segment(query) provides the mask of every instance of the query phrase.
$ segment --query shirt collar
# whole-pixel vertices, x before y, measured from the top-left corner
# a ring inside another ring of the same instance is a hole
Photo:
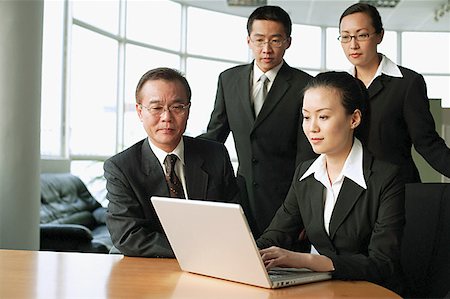
[[[257,67],[256,61],[254,61],[253,66],[253,85],[254,87],[257,81],[258,81],[262,74],[265,74],[271,83],[272,82],[273,82],[278,72],[281,68],[284,62],[283,60],[279,65],[278,65],[274,67],[268,71],[264,73],[262,72],[258,66]]]
[[[363,172],[363,150],[361,142],[356,138],[354,138],[353,146],[345,162],[342,170],[340,176],[344,176],[353,181],[360,186],[365,189],[367,189],[367,184],[366,184]],[[318,157],[303,175],[300,179],[300,181],[313,174],[315,178],[319,181],[321,181],[320,178],[327,177],[326,172],[326,164],[325,155],[323,154]]]
[[[369,84],[368,87],[375,79],[383,74],[393,77],[395,77],[402,78],[403,76],[398,66],[393,62],[386,56],[385,55],[380,53],[381,57],[382,57],[381,61],[373,78]],[[351,75],[355,77],[356,72],[356,68],[355,67],[351,67],[348,71]]]
[[[161,164],[162,165],[164,165],[164,161],[167,155],[171,154],[175,154],[181,162],[183,166],[184,164],[185,166],[184,152],[184,142],[183,137],[182,137],[179,143],[176,147],[172,152],[168,153],[154,145],[150,139],[149,137],[148,139],[151,149]]]

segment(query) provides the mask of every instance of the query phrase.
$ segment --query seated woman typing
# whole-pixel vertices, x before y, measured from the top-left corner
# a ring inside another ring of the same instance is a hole
[[[400,280],[399,273],[400,241],[404,223],[404,183],[399,180],[398,168],[391,164],[374,159],[358,138],[364,116],[364,107],[368,100],[367,91],[362,82],[345,72],[327,72],[317,75],[305,89],[303,108],[303,129],[314,151],[321,155],[316,159],[302,163],[296,170],[288,195],[267,229],[257,241],[262,257],[267,268],[282,267],[308,268],[315,271],[332,271],[334,279],[367,280],[384,286],[399,292]],[[304,253],[287,250],[304,228],[312,247],[311,253]]]

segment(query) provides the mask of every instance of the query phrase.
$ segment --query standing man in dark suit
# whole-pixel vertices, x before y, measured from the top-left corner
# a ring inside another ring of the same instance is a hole
[[[107,197],[109,201],[106,221],[114,245],[122,254],[130,256],[163,257],[175,257],[164,233],[150,200],[151,196],[167,196],[194,199],[204,199],[228,202],[237,201],[238,190],[228,153],[223,144],[183,136],[189,115],[191,92],[188,82],[178,71],[166,68],[158,68],[148,71],[140,80],[136,89],[136,110],[148,137],[109,159],[104,163],[105,177],[107,181]]]
[[[199,137],[218,141],[223,143],[232,131],[237,152],[239,164],[237,172],[238,182],[241,192],[242,204],[254,235],[258,237],[268,225],[287,194],[297,163],[315,156],[299,125],[301,125],[302,90],[312,76],[291,67],[283,60],[284,53],[291,46],[291,33],[292,25],[290,17],[282,8],[275,6],[263,6],[258,8],[250,15],[247,25],[248,34],[247,42],[254,55],[254,61],[250,64],[234,67],[223,72],[219,77],[215,105],[206,133]],[[265,100],[260,101],[259,92],[266,93]],[[268,80],[264,81],[259,79],[263,74]]]

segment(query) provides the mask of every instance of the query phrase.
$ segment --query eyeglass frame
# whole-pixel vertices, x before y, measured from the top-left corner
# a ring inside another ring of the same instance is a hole
[[[267,44],[271,47],[276,48],[281,48],[284,43],[288,40],[288,38],[282,39],[280,42],[279,40],[279,45],[273,44],[274,42],[277,43],[278,41],[271,39],[273,40],[263,41],[265,42],[260,41],[256,41],[249,37],[250,40],[255,46],[259,48],[263,48],[265,44]]]
[[[191,102],[186,103],[188,104],[177,103],[173,104],[172,105],[167,107],[167,108],[161,105],[156,105],[156,107],[149,107],[142,104],[138,104],[138,105],[141,109],[144,108],[148,111],[149,114],[156,117],[160,117],[163,113],[168,112],[175,116],[180,116],[184,114],[190,108],[191,104]],[[163,109],[160,111],[155,111],[155,109]],[[177,108],[181,109],[179,110],[173,110]]]
[[[376,32],[372,32],[374,33],[361,33],[356,35],[352,35],[344,36],[350,38],[348,41],[342,41],[343,36],[341,35],[338,36],[337,39],[339,41],[342,43],[349,43],[353,40],[351,39],[355,39],[355,41],[362,42],[360,41],[365,41],[369,40],[372,35],[379,34]],[[361,36],[368,36],[366,37],[365,37],[361,39]]]

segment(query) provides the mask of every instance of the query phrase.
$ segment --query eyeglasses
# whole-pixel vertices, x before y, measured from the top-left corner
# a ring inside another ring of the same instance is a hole
[[[174,104],[166,108],[163,106],[159,105],[145,106],[141,104],[139,104],[140,108],[144,108],[153,116],[161,116],[166,110],[176,116],[178,116],[184,114],[189,108],[191,104],[192,103],[188,103],[186,104]]]
[[[287,39],[274,39],[267,41],[263,40],[265,39],[259,39],[259,38],[255,40],[250,39],[253,44],[257,47],[261,48],[264,47],[265,44],[267,44],[272,47],[276,48],[280,48]]]
[[[369,39],[371,35],[377,34],[376,33],[376,32],[372,33],[361,33],[357,35],[342,35],[337,38],[341,43],[350,43],[353,37],[356,41],[365,41]]]

